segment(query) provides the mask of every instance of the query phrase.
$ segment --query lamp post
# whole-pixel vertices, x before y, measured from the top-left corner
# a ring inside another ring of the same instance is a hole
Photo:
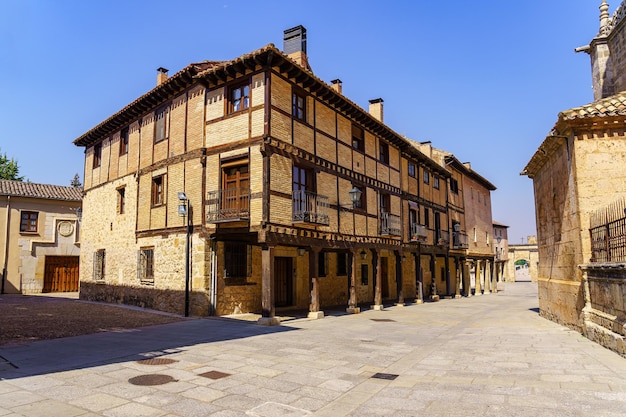
[[[184,192],[178,192],[179,205],[178,206],[178,212],[179,216],[186,218],[186,233],[185,256],[185,304],[184,313],[185,317],[189,317],[189,285],[190,281],[189,276],[190,252],[189,245],[190,247],[190,231],[191,223],[190,216],[191,206],[189,200]]]

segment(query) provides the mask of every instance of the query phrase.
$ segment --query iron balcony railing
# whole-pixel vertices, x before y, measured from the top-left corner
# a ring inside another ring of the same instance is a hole
[[[382,212],[380,218],[380,235],[385,236],[391,235],[396,236],[401,236],[401,220],[400,216],[391,214],[386,212]]]
[[[466,233],[458,232],[453,232],[452,235],[452,244],[453,248],[458,249],[465,249],[469,248],[469,243],[468,236]]]
[[[622,200],[616,202],[605,208],[590,214],[590,222],[591,256],[591,262],[626,262],[626,200]]]
[[[450,242],[449,233],[447,230],[443,230],[441,229],[437,231],[437,235],[436,244],[439,246],[449,246]]]
[[[229,188],[226,189],[208,192],[206,207],[206,219],[207,223],[215,223],[233,221],[249,220],[250,216],[249,206],[250,198],[250,189],[244,188]]]
[[[428,230],[426,226],[415,223],[410,223],[410,242],[426,242],[428,238]]]
[[[321,195],[311,192],[303,190],[298,190],[293,192],[293,221],[297,222],[316,223],[314,224],[329,225],[330,222],[328,214],[329,204],[329,200],[327,196]]]

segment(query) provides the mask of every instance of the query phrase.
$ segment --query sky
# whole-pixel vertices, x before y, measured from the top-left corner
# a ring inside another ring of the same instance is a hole
[[[75,147],[73,140],[156,86],[156,68],[167,67],[171,76],[191,63],[206,60],[230,60],[271,43],[282,50],[283,30],[302,24],[307,30],[307,54],[314,73],[326,82],[339,78],[343,83],[343,94],[365,110],[370,99],[384,98],[384,122],[396,132],[417,141],[432,141],[433,146],[450,152],[497,187],[492,194],[493,220],[509,226],[509,243],[526,243],[527,236],[536,234],[532,180],[519,174],[555,124],[559,112],[593,102],[590,57],[573,49],[588,44],[598,32],[600,0],[539,0],[509,1],[493,0],[403,1],[343,0],[339,1],[225,0],[162,1],[114,0],[2,0],[0,18],[0,89],[3,99],[0,105],[0,152],[17,161],[21,174],[34,183],[69,185],[76,173],[83,177],[84,148]],[[611,15],[619,4],[617,0],[609,0]]]

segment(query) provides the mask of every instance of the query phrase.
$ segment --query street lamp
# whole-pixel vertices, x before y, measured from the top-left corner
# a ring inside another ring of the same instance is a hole
[[[186,218],[186,234],[185,257],[185,309],[184,313],[185,317],[189,317],[189,285],[190,281],[189,277],[190,251],[190,237],[191,225],[190,212],[191,206],[185,192],[178,192],[179,205],[178,206],[178,212],[179,216]]]
[[[362,192],[362,191],[355,186],[349,191],[350,202],[351,201],[354,207],[352,208],[357,207],[357,203],[359,203],[361,198]]]

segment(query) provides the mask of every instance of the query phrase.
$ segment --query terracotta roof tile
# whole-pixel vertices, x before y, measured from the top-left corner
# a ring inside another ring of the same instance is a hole
[[[559,120],[570,120],[597,117],[607,117],[622,116],[626,115],[626,90],[615,95],[578,107],[563,111],[559,115]]]
[[[56,200],[77,201],[82,201],[83,192],[82,188],[45,184],[39,184],[27,182],[4,180],[0,180],[0,195],[17,196]]]

